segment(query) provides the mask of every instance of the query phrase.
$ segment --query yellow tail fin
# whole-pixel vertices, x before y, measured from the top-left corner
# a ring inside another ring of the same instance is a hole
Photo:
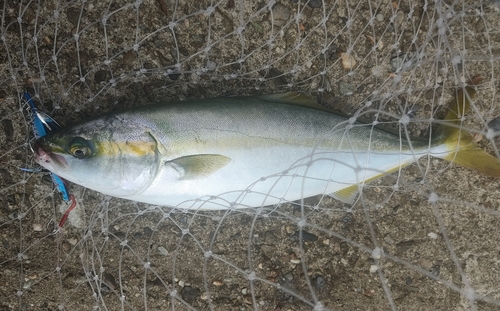
[[[468,86],[457,93],[456,106],[452,107],[445,118],[446,124],[441,125],[438,129],[438,137],[442,137],[444,142],[450,149],[455,150],[443,159],[477,171],[489,176],[496,177],[500,177],[500,160],[478,147],[471,134],[461,129],[460,125],[462,116],[468,109],[470,105],[470,100],[474,97],[476,93],[473,87]]]

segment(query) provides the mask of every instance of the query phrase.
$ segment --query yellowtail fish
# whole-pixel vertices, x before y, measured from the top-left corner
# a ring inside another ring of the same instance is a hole
[[[111,113],[48,135],[37,140],[34,147],[36,161],[45,168],[67,180],[108,195],[156,205],[165,205],[188,209],[222,209],[266,206],[313,196],[327,194],[347,203],[353,203],[361,185],[415,162],[423,156],[432,156],[462,165],[491,176],[500,177],[500,161],[477,147],[470,134],[460,129],[460,119],[475,94],[474,88],[468,87],[458,92],[457,101],[431,140],[407,140],[404,135],[395,135],[369,124],[362,124],[327,111],[303,93],[296,92],[252,97],[229,97],[144,106],[117,113]]]

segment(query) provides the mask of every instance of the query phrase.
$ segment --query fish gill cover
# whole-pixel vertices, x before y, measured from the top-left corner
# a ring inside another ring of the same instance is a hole
[[[75,185],[69,187],[79,203],[62,230],[56,226],[67,207],[47,175],[20,168],[37,168],[30,146],[34,139],[21,95],[27,89],[43,111],[65,126],[110,111],[162,101],[208,98],[229,95],[254,95],[303,90],[323,104],[353,118],[383,124],[404,135],[427,137],[444,116],[457,91],[479,74],[484,78],[460,126],[470,131],[483,149],[498,157],[496,134],[500,112],[496,94],[500,64],[500,13],[497,1],[467,1],[311,0],[253,1],[235,0],[213,1],[73,1],[0,1],[0,147],[0,309],[29,310],[221,310],[225,309],[284,310],[498,310],[500,303],[500,235],[499,224],[500,181],[434,158],[425,157],[417,163],[363,186],[359,200],[352,207],[326,196],[248,210],[197,212],[141,204],[109,197]]]

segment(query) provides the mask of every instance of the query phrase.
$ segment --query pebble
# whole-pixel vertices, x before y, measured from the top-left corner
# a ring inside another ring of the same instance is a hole
[[[103,282],[102,285],[112,290],[116,290],[118,287],[115,277],[111,274],[107,272],[103,272],[102,274],[102,278]]]
[[[392,59],[391,60],[390,64],[393,71],[397,71],[398,69],[402,68],[402,67],[404,60],[402,57],[396,57]]]
[[[212,71],[216,69],[217,68],[217,64],[213,61],[208,60],[206,64],[206,69],[210,71]]]
[[[349,54],[345,53],[341,53],[340,55],[342,66],[344,70],[351,70],[355,68],[357,63],[353,56]]]
[[[133,50],[129,50],[128,52],[124,54],[122,60],[125,65],[130,65],[137,59],[137,55],[135,51]]]
[[[28,276],[28,279],[33,280],[38,278],[38,274],[36,272],[31,274]]]
[[[191,303],[200,295],[201,291],[200,289],[196,288],[188,287],[184,287],[181,291],[181,296],[186,302]]]
[[[159,254],[163,256],[167,256],[168,254],[168,253],[167,249],[162,246],[159,246],[158,249],[157,248]]]
[[[94,81],[95,83],[99,83],[104,81],[106,80],[107,72],[104,70],[100,70],[96,72],[95,71],[94,77]]]
[[[214,285],[219,287],[225,284],[221,281],[219,280],[215,280],[211,283]]]
[[[306,231],[302,230],[302,241],[307,242],[314,242],[318,240],[318,237],[315,235]],[[291,238],[292,241],[296,241],[299,239],[300,235],[300,231],[295,231]]]
[[[377,21],[382,22],[384,19],[384,15],[379,13],[379,14],[376,15],[376,19]]]
[[[178,80],[181,75],[180,73],[172,73],[168,74],[168,77],[173,81],[174,81]]]
[[[438,237],[439,236],[435,233],[433,232],[429,232],[431,233],[428,233],[428,236],[432,239],[437,239]]]
[[[410,249],[415,245],[415,241],[413,240],[409,240],[407,241],[403,241],[396,244],[396,249],[397,253],[403,253],[409,250]]]
[[[322,1],[320,0],[309,0],[307,3],[308,6],[312,8],[318,8],[322,7]]]
[[[320,287],[324,286],[326,282],[324,278],[321,275],[317,277],[315,281],[316,281],[316,285],[319,287]]]
[[[424,95],[424,98],[428,100],[432,100],[434,97],[434,89],[430,89],[426,91]]]
[[[495,132],[500,132],[500,117],[497,117],[492,120],[487,124],[488,128],[494,131]]]
[[[439,265],[436,265],[432,266],[429,272],[437,277],[439,276],[440,272],[440,267]]]
[[[66,16],[69,22],[73,24],[73,25],[77,25],[78,23],[79,22],[81,9],[77,7],[71,7],[66,10]],[[82,11],[82,17],[84,13]]]
[[[203,292],[200,297],[202,300],[207,300],[209,298],[209,294],[207,292]]]
[[[41,224],[36,223],[34,224],[33,225],[33,230],[36,232],[40,232],[44,229],[43,228]]]
[[[353,93],[353,88],[352,84],[347,83],[340,81],[339,80],[338,87],[339,93],[343,95],[352,95]]]
[[[278,27],[282,26],[287,22],[290,17],[290,12],[288,8],[282,4],[278,3],[273,6],[272,10],[272,14],[269,14],[269,18],[270,18],[272,23]]]

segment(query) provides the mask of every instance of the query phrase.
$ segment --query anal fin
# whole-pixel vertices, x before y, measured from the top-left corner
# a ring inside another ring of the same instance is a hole
[[[333,193],[328,194],[328,196],[332,197],[335,199],[348,204],[353,204],[359,192],[359,187],[356,183],[354,185],[344,188]]]

